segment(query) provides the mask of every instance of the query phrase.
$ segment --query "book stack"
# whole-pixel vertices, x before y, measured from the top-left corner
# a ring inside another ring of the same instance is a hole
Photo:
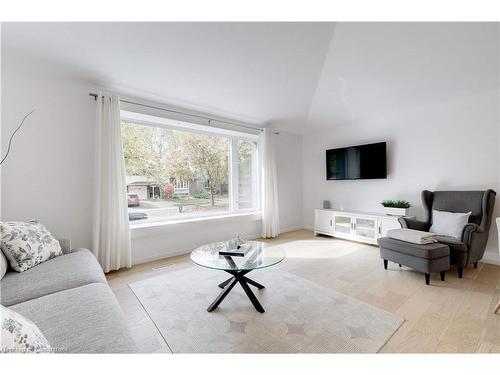
[[[244,257],[251,250],[252,246],[250,243],[245,243],[235,244],[233,245],[230,240],[228,243],[228,247],[226,249],[222,250],[219,251],[219,255],[224,256],[231,256]]]

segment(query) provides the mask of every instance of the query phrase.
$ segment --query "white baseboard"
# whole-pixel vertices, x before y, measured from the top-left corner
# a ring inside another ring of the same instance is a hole
[[[133,259],[132,264],[133,266],[154,261],[173,257],[177,256],[182,255],[190,254],[193,249],[182,249],[184,250],[171,251],[163,253],[141,258]],[[259,238],[260,238],[260,234],[249,234],[251,235],[246,235],[245,238],[252,240]]]
[[[500,265],[500,259],[498,258],[491,257],[487,254],[484,255],[481,261],[481,262],[488,263],[486,264]]]
[[[142,258],[134,259],[133,261],[133,265],[137,265],[158,260],[177,256],[182,255],[188,254],[194,249],[185,249],[183,250],[175,251],[156,255]],[[300,226],[281,229],[281,234],[298,230],[307,230],[314,231],[312,226]],[[485,254],[481,261],[488,264],[500,265],[500,258],[490,257],[489,254]],[[245,236],[247,239],[254,240],[261,237],[260,233],[254,234]]]
[[[298,226],[288,227],[280,229],[280,233],[285,233],[300,230],[307,229],[303,226],[301,225]]]
[[[132,264],[137,265],[150,262],[182,255],[190,254],[193,249],[182,249],[184,250],[171,251],[167,252],[146,257],[137,258],[133,260]],[[304,229],[304,226],[295,226],[297,227],[292,227],[281,229],[281,233],[284,233]],[[246,238],[250,240],[254,240],[261,237],[261,233],[254,233],[256,234],[245,235],[245,239]]]
[[[180,251],[176,251],[165,253],[159,254],[141,258],[133,259],[132,264],[133,266],[158,260],[163,259],[169,258],[181,255],[189,254],[192,250],[178,250]]]

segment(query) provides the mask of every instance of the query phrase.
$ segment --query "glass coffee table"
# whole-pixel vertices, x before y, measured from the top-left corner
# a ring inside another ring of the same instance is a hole
[[[229,250],[228,241],[224,241],[208,244],[200,247],[194,250],[191,254],[191,259],[194,263],[203,267],[224,271],[232,275],[231,277],[218,286],[223,289],[219,295],[208,308],[207,311],[210,312],[216,309],[237,283],[239,283],[257,311],[264,313],[265,311],[253,292],[249,286],[250,285],[262,290],[265,287],[244,275],[248,274],[251,270],[266,268],[278,264],[285,258],[285,252],[280,246],[273,246],[262,242],[254,241],[248,241],[244,244],[249,244],[251,248],[244,257],[238,256],[223,256],[219,255],[219,251]]]

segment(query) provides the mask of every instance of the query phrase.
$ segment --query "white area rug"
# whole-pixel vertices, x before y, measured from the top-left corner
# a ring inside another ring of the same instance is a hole
[[[217,285],[229,277],[228,273],[194,266],[189,268],[133,283],[129,285],[148,313],[171,349],[173,353],[376,353],[399,328],[403,319],[348,296],[323,287],[290,273],[274,268],[254,271],[246,275],[267,287],[261,291],[251,287],[266,311],[262,314],[256,311],[238,283],[217,309],[210,313],[205,310],[222,290]]]

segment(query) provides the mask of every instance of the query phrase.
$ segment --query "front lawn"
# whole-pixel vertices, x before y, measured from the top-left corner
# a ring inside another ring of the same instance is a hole
[[[176,196],[171,199],[161,199],[141,200],[140,206],[132,209],[132,211],[138,211],[146,209],[156,209],[182,206],[182,212],[190,212],[227,209],[229,206],[228,194],[224,195],[215,195],[215,205],[212,207],[210,198],[196,198],[190,195],[182,196]]]

